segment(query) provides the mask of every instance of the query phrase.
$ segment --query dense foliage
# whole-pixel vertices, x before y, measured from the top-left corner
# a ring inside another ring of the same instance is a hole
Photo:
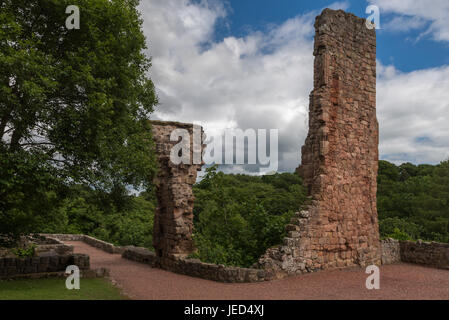
[[[194,238],[199,251],[195,256],[204,261],[230,265],[249,266],[270,247],[281,243],[284,235],[284,227],[290,219],[292,214],[304,205],[307,198],[300,178],[296,174],[286,173],[264,176],[232,175],[217,172],[216,167],[212,167],[207,170],[205,177],[194,186],[195,199],[194,216],[195,229]],[[379,166],[378,203],[379,221],[381,236],[399,239],[418,239],[449,242],[449,160],[436,166],[404,164],[400,166],[381,160]],[[77,185],[70,188],[61,201],[60,205],[49,206],[45,214],[36,216],[37,231],[52,233],[79,233],[88,234],[118,245],[134,245],[152,248],[152,232],[154,212],[157,203],[153,192],[143,192],[139,196],[129,195],[125,188],[117,187],[107,192]],[[53,192],[42,193],[50,203],[57,200]]]
[[[284,228],[291,218],[294,212],[298,210],[305,201],[306,193],[299,176],[295,174],[287,173],[263,176],[233,175],[228,175],[216,171],[216,167],[210,167],[203,179],[194,187],[195,199],[194,215],[195,229],[194,237],[198,250],[197,257],[204,261],[214,263],[243,266],[247,267],[256,262],[258,257],[265,252],[267,248],[281,243],[285,233]]]
[[[292,213],[304,205],[306,198],[304,189],[301,184],[301,180],[297,175],[287,173],[268,176],[225,175],[211,168],[203,180],[195,186],[195,240],[199,250],[197,254],[203,261],[243,266],[250,266],[270,246],[281,243],[284,232],[284,227],[290,219]],[[381,237],[391,237],[402,240],[414,240],[421,239],[429,241],[449,242],[449,160],[437,165],[415,165],[408,163],[397,166],[386,161],[380,161],[378,180],[378,204],[379,222]]]
[[[138,0],[2,0],[0,7],[0,241],[32,232],[77,233],[88,234],[119,245],[136,245],[152,248],[152,224],[156,203],[153,192],[149,191],[137,196],[129,195],[127,189],[152,190],[151,180],[156,168],[148,119],[157,101],[153,84],[147,75],[151,63],[144,54],[145,43],[140,16],[137,10]],[[249,267],[268,247],[281,243],[285,226],[293,214],[305,204],[307,197],[299,175],[288,173],[263,176],[227,175],[211,167],[201,181],[193,187],[196,198],[194,211],[195,227],[194,239],[199,250],[196,255],[204,261]],[[449,160],[436,166],[405,163],[399,166],[380,160],[378,182],[378,210],[381,236],[402,239],[418,239],[449,242]],[[81,15],[80,30],[65,28],[66,7],[70,5],[78,5]]]
[[[83,184],[95,189],[110,192],[115,188],[131,185],[135,188],[148,187],[155,168],[148,117],[157,101],[153,85],[147,74],[151,63],[145,56],[145,40],[141,27],[142,22],[137,11],[138,0],[2,0],[0,6],[0,233],[16,237],[20,234],[36,231],[45,225],[37,224],[52,218],[48,216],[65,197],[72,184]],[[66,9],[70,5],[77,5],[80,10],[80,30],[65,28]]]
[[[408,163],[397,166],[386,161],[379,161],[378,188],[378,207],[380,231],[383,237],[391,237],[401,239],[410,239],[415,240],[419,239],[443,242],[449,242],[449,160],[437,165],[415,165]]]
[[[133,245],[152,248],[153,220],[156,200],[153,192],[143,192],[139,196],[131,195],[124,189],[118,189],[108,193],[80,186],[74,186],[62,203],[62,204],[52,211],[52,219],[47,219],[37,231],[44,233],[54,233],[87,234],[117,245]]]

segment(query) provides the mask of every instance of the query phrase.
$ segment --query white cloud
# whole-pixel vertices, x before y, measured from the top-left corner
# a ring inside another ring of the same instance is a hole
[[[325,8],[331,8],[329,9],[337,10],[341,9],[342,10],[346,10],[350,7],[350,3],[347,1],[342,1],[338,2],[335,2],[331,4],[327,7]]]
[[[382,24],[382,28],[389,31],[396,32],[405,32],[416,29],[420,29],[424,27],[428,24],[425,19],[415,16],[410,17],[408,16],[396,16],[386,23]]]
[[[399,163],[408,161],[418,163],[436,163],[449,158],[449,128],[448,124],[449,118],[449,66],[403,73],[398,71],[391,66],[383,66],[378,61],[377,106],[377,110],[380,127],[380,150],[381,158]]]
[[[429,25],[422,35],[427,34],[431,34],[434,40],[441,41],[449,41],[449,25],[447,22],[447,18],[449,14],[449,1],[445,0],[368,0],[369,2],[378,6],[382,13],[392,13],[402,15],[393,19],[382,28],[388,27],[395,31],[406,31],[412,29],[421,28],[427,25]]]
[[[140,7],[144,21],[144,30],[149,42],[149,53],[152,57],[151,77],[156,85],[161,104],[155,115],[159,119],[189,122],[201,121],[206,130],[206,134],[211,135],[226,128],[279,129],[280,170],[293,170],[300,162],[300,148],[307,133],[307,120],[308,97],[313,85],[313,24],[316,12],[298,16],[270,29],[266,32],[252,32],[242,38],[228,37],[218,42],[212,42],[215,27],[218,20],[225,17],[226,11],[222,6],[205,1],[193,4],[186,0],[152,0],[143,2]]]
[[[218,2],[203,1],[193,4],[186,0],[142,0],[141,10],[144,21],[144,30],[149,42],[149,53],[153,60],[151,76],[157,88],[161,104],[155,114],[158,119],[188,122],[200,121],[205,128],[207,135],[212,136],[228,128],[279,129],[279,170],[292,172],[300,162],[300,149],[308,130],[307,116],[310,92],[313,85],[313,25],[316,12],[298,16],[270,29],[266,32],[251,32],[245,37],[229,37],[217,42],[213,41],[216,24],[220,19],[226,19],[227,10]],[[398,163],[407,161],[436,163],[449,157],[449,128],[447,124],[449,117],[449,67],[402,73],[392,67],[378,63],[378,116],[380,124],[380,147],[381,157]],[[224,171],[242,172],[246,167],[228,167]],[[344,7],[346,3],[339,3],[337,7]],[[397,1],[385,1],[385,5],[392,3]]]

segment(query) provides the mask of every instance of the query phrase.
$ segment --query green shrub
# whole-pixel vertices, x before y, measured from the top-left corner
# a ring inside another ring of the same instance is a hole
[[[246,267],[251,266],[268,248],[281,243],[285,234],[285,226],[290,220],[294,212],[299,210],[305,201],[306,195],[301,179],[295,174],[284,173],[267,176],[228,175],[217,171],[217,167],[212,167],[206,170],[206,174],[202,181],[194,186],[195,201],[194,214],[195,229],[194,238],[198,252],[191,257],[199,258],[205,262]]]
[[[398,166],[385,161],[379,161],[378,190],[377,196],[380,232],[382,237],[395,237],[403,239],[407,238],[415,240],[420,239],[427,241],[449,242],[449,161],[442,162],[438,165],[415,165],[408,163]]]
[[[11,252],[20,258],[24,258],[33,257],[35,253],[35,250],[37,246],[35,244],[31,244],[24,248],[15,248],[11,249]]]

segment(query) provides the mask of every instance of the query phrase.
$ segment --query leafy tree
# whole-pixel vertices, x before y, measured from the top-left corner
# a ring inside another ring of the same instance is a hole
[[[306,198],[306,193],[302,185],[301,179],[297,175],[287,173],[261,177],[242,175],[227,175],[218,171],[216,166],[206,169],[206,176],[194,188],[196,200],[194,210],[195,228],[194,237],[198,252],[195,256],[207,262],[248,267],[252,265],[268,248],[281,243],[285,233],[285,226],[290,220],[294,212],[300,209]]]
[[[151,63],[144,54],[145,38],[141,29],[142,22],[136,7],[139,1],[133,0],[2,0],[0,4],[0,161],[0,232],[14,235],[35,231],[40,228],[35,224],[49,220],[42,219],[57,202],[57,197],[64,197],[64,189],[71,184],[82,183],[99,190],[115,193],[118,199],[123,198],[124,185],[130,185],[137,189],[148,187],[155,168],[148,117],[157,101],[153,84],[147,75]],[[77,5],[80,9],[80,30],[65,28],[65,21],[68,16],[65,12],[67,5]]]
[[[42,154],[36,154],[30,155],[24,151],[20,151],[13,153],[8,153],[0,146],[0,167],[0,235],[5,235],[14,238],[19,234],[29,232],[29,225],[40,225],[43,220],[50,221],[54,220],[53,214],[53,209],[59,202],[61,190],[58,178],[55,175],[55,169],[51,166],[42,161]]]
[[[401,239],[419,239],[443,242],[449,242],[449,161],[445,161],[436,166],[426,165],[415,165],[408,163],[398,166],[381,160],[379,164],[378,187],[378,205],[380,232],[383,237],[393,237]]]
[[[411,163],[404,163],[399,166],[399,171],[400,177],[399,177],[401,181],[404,181],[411,177],[415,177],[418,173],[419,168],[418,170],[417,166],[416,166]]]
[[[131,195],[126,197],[126,201],[121,202],[119,207],[116,204],[116,199],[114,194],[106,194],[102,191],[92,189],[85,186],[78,185],[71,187],[61,205],[50,209],[51,214],[54,219],[50,220],[45,217],[45,224],[40,224],[39,232],[50,233],[64,233],[87,234],[117,245],[134,245],[152,248],[152,238],[154,215],[156,204],[154,197],[150,197],[148,191],[138,196]]]
[[[387,218],[379,220],[379,226],[380,232],[384,237],[388,237],[397,239],[401,236],[401,240],[417,239],[420,235],[422,231],[422,227],[414,223],[400,218],[395,217],[393,218]]]
[[[393,181],[394,182],[399,180],[399,170],[397,166],[392,163],[390,163],[386,161],[380,160],[379,163],[378,177],[378,181],[379,185],[383,185],[385,183],[389,181]]]

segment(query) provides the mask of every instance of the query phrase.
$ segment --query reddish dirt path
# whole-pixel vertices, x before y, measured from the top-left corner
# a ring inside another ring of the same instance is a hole
[[[366,290],[365,285],[366,275],[363,269],[351,269],[319,272],[270,282],[235,284],[222,283],[181,275],[150,267],[146,265],[124,259],[119,254],[109,254],[81,242],[66,242],[75,246],[75,252],[89,254],[92,268],[104,267],[110,270],[111,277],[123,290],[125,294],[134,299],[153,299],[196,300],[205,299],[220,300],[277,299],[286,300],[311,299],[449,299],[449,270],[442,270],[407,264],[387,265],[381,267],[381,273],[380,290]]]

